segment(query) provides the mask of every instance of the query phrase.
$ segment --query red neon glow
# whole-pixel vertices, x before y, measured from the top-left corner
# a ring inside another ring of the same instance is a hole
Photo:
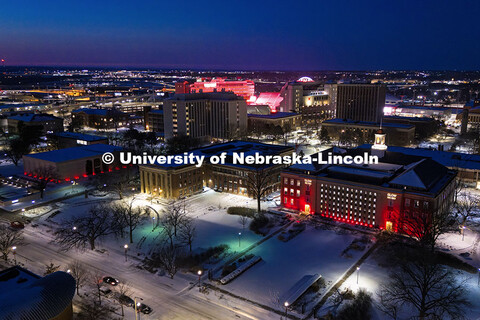
[[[251,80],[228,80],[221,78],[217,78],[210,81],[202,81],[202,80],[189,84],[188,88],[179,85],[179,90],[187,91],[187,90],[191,93],[198,93],[201,91],[206,93],[211,92],[221,92],[223,91],[228,92],[232,92],[248,101],[254,96],[255,90],[255,83]]]
[[[65,182],[66,180],[67,182],[71,180],[70,178],[65,178]]]
[[[80,178],[79,176],[75,176],[74,179],[76,180]]]

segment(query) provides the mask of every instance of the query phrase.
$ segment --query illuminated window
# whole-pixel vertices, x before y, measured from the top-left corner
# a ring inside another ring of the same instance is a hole
[[[288,188],[284,188],[284,194],[287,195],[288,193]]]
[[[300,197],[300,190],[296,190],[296,196],[299,197]]]
[[[294,205],[294,200],[293,197],[290,201],[291,205]]]

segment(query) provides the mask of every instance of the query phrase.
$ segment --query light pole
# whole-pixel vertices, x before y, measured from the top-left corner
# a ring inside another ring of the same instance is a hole
[[[127,260],[127,254],[128,248],[128,244],[125,244],[124,246],[125,260],[126,262]]]
[[[138,320],[139,318],[138,310],[137,307],[140,307],[141,303],[136,301],[138,300],[136,299],[143,300],[143,299],[138,297],[134,297],[134,301],[135,315],[135,319]]]
[[[356,268],[357,272],[357,280],[356,282],[358,285],[359,281],[359,273],[360,267],[358,267]]]
[[[14,258],[14,264],[17,265],[16,256],[16,251],[17,247],[16,246],[12,246],[12,251]]]
[[[288,308],[289,304],[286,300],[286,302],[284,302],[285,310],[285,317],[287,320],[288,312]]]
[[[155,229],[155,216],[153,216],[152,219],[152,233]]]
[[[465,228],[467,227],[463,226],[462,227],[462,241],[464,241],[465,232]]]
[[[198,285],[200,288],[201,284],[201,280],[202,270],[198,270],[197,275],[198,273]]]
[[[239,247],[241,247],[241,234],[243,233],[240,232],[238,233]]]

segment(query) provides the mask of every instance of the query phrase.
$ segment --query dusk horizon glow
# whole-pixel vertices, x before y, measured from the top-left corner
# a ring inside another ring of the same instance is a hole
[[[206,5],[198,2],[168,3],[141,1],[133,4],[122,1],[67,3],[48,3],[27,0],[3,5],[0,26],[0,56],[7,66],[66,66],[123,67],[234,70],[401,70],[478,70],[477,52],[480,46],[475,40],[480,34],[480,26],[476,23],[475,14],[480,8],[480,4],[469,1],[448,2],[444,1],[403,1],[394,5],[383,1],[371,1],[364,3],[353,1],[320,2],[308,1],[296,3],[270,1],[233,3],[214,1]]]

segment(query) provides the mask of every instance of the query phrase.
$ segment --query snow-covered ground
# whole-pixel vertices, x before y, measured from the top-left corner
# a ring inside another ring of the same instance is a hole
[[[278,301],[278,297],[283,297],[303,276],[318,274],[323,277],[327,285],[336,282],[341,275],[360,258],[365,251],[366,247],[361,250],[349,250],[347,255],[342,255],[343,251],[355,240],[362,236],[342,229],[316,228],[308,226],[303,232],[287,242],[280,241],[276,236],[270,239],[250,252],[259,256],[263,259],[232,282],[222,287],[233,293],[246,298],[281,310],[285,301]]]

